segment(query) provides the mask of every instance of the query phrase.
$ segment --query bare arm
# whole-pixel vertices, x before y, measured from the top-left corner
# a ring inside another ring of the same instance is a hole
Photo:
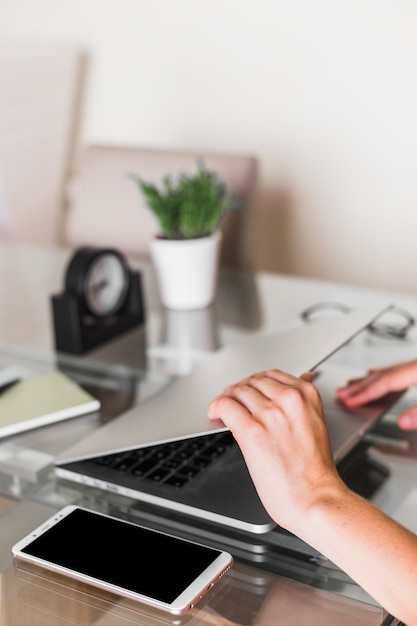
[[[346,386],[337,390],[337,396],[346,406],[353,409],[368,403],[382,397],[390,392],[404,390],[411,386],[417,385],[417,360],[403,362],[387,367],[369,370],[367,374],[360,378],[349,381]],[[408,430],[417,428],[417,406],[410,407],[399,416],[398,423],[401,428]]]
[[[417,538],[366,501],[350,491],[340,479],[335,467],[320,397],[308,374],[297,378],[276,369],[250,377],[228,388],[211,402],[208,411],[210,419],[221,419],[231,430],[241,449],[260,497],[272,518],[280,525],[295,534],[321,552],[353,578],[390,612],[411,626],[417,622]]]

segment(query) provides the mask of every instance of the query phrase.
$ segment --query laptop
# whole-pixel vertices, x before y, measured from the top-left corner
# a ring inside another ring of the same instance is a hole
[[[257,371],[279,368],[297,375],[315,369],[318,386],[329,409],[327,417],[335,461],[342,460],[382,413],[369,411],[366,416],[353,415],[334,402],[335,387],[344,384],[353,373],[322,362],[387,310],[379,307],[358,310],[324,321],[293,328],[284,332],[253,337],[236,345],[220,349],[186,376],[176,380],[155,396],[122,414],[61,454],[55,462],[55,471],[59,477],[125,496],[176,512],[250,533],[265,533],[277,526],[265,510],[258,496],[241,453],[230,432],[222,425],[211,423],[207,417],[207,407],[212,398],[223,390],[225,386]]]

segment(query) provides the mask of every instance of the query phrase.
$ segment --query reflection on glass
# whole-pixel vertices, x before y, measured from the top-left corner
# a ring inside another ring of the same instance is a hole
[[[218,330],[215,318],[213,307],[211,306],[202,309],[187,311],[178,311],[165,309],[164,315],[163,336],[163,343],[179,350],[199,350],[212,352],[219,348],[219,341]]]
[[[228,272],[224,271],[219,275],[218,294],[216,301],[216,312],[219,323],[231,325],[235,327],[247,330],[255,330],[260,328],[262,324],[262,313],[260,300],[255,275],[247,273],[232,271]]]

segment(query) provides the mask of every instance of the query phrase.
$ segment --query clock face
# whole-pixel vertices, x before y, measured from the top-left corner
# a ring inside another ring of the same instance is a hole
[[[109,252],[105,252],[100,255],[97,255],[91,263],[85,277],[84,290],[86,305],[91,313],[101,317],[115,314],[119,310],[123,303],[128,289],[128,277],[126,268],[119,256]]]
[[[73,252],[66,269],[64,279],[64,288],[62,292],[51,296],[54,326],[55,344],[57,351],[81,355],[119,337],[128,331],[144,325],[145,320],[141,276],[139,272],[131,270],[123,254],[118,250],[111,248],[97,248],[90,246],[83,246]]]

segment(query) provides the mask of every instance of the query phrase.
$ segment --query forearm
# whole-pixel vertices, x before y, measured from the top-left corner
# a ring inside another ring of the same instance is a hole
[[[396,617],[402,620],[409,626],[417,625],[417,537],[381,512],[368,502],[343,487],[336,494],[310,509],[301,527],[297,532],[300,537],[325,555],[348,574],[387,610]]]

